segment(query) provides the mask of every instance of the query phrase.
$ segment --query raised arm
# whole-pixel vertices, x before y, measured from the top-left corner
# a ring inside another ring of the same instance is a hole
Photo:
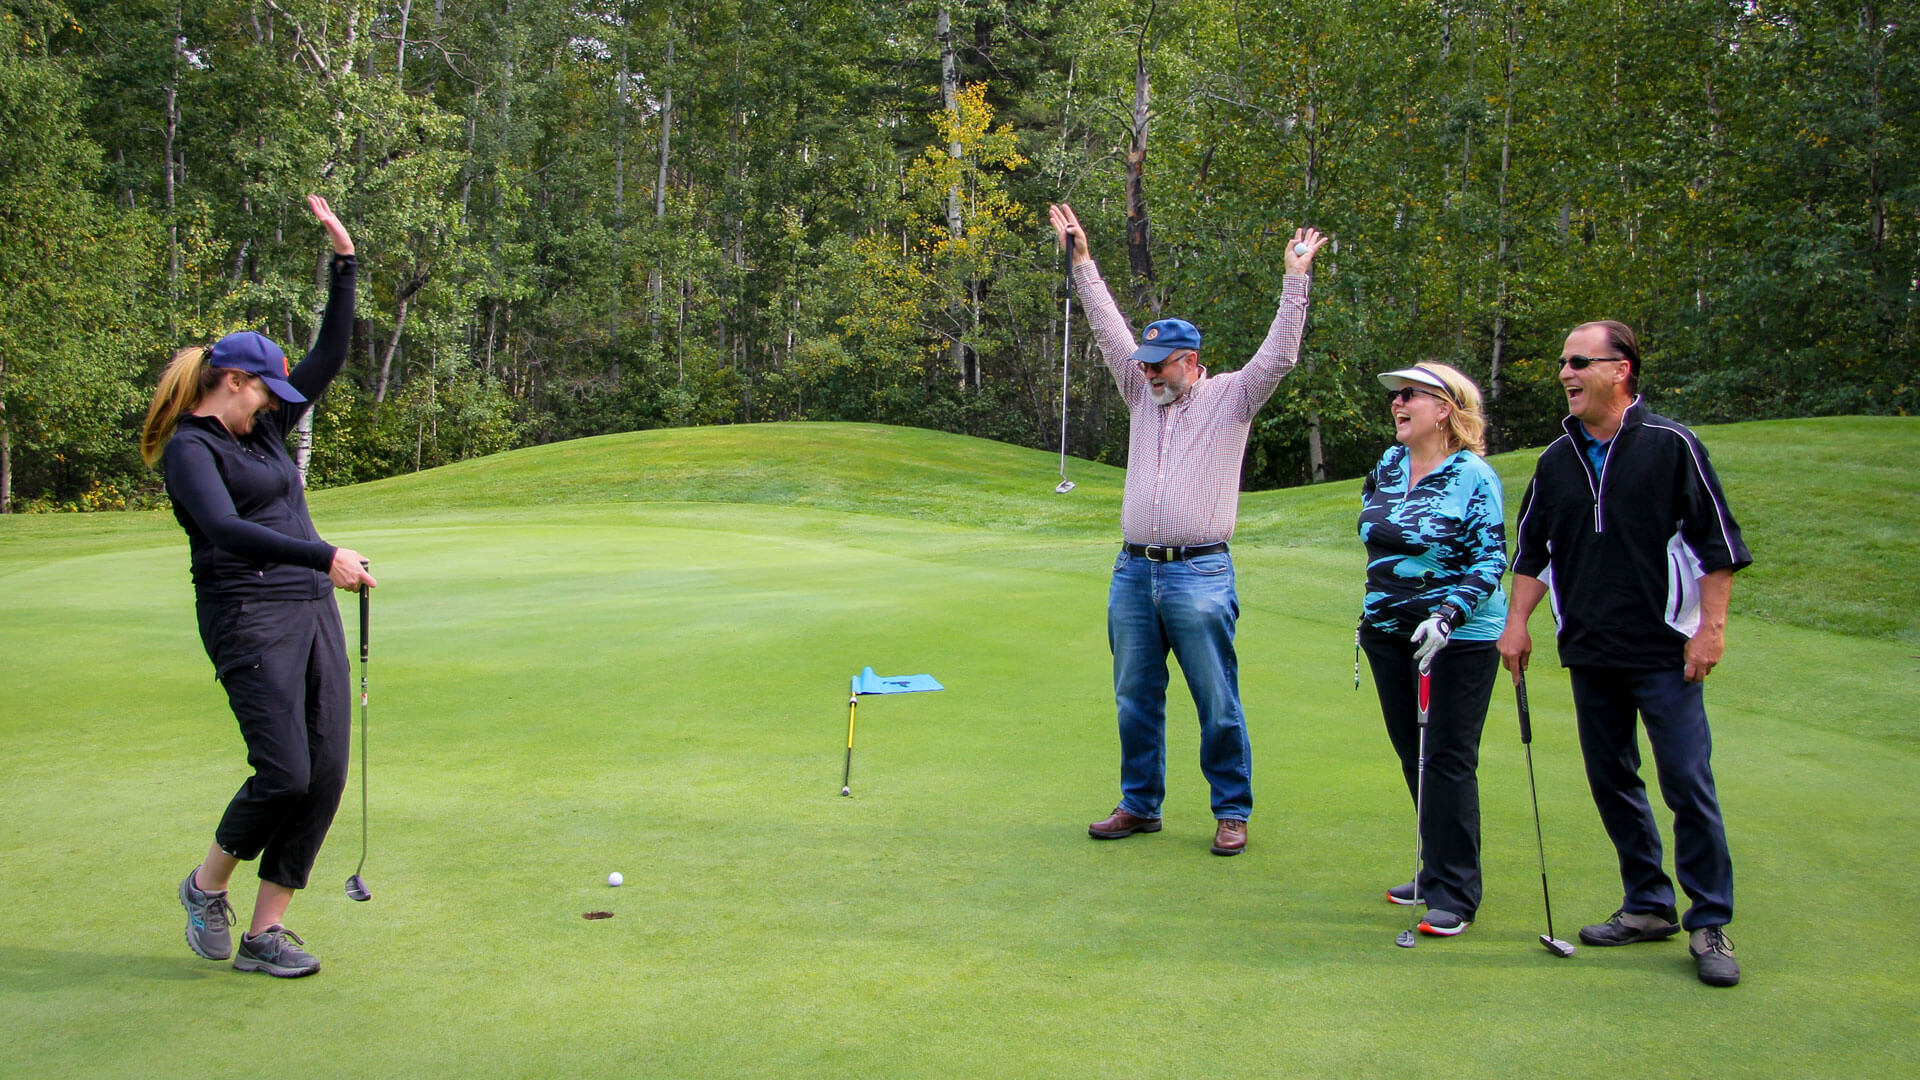
[[[1148,394],[1146,379],[1131,358],[1137,346],[1130,327],[1117,307],[1092,258],[1086,236],[1070,206],[1062,203],[1049,206],[1049,217],[1063,250],[1071,252],[1073,285],[1103,357],[1124,399],[1131,405]]]
[[[1250,419],[1272,394],[1279,382],[1296,367],[1307,315],[1312,263],[1318,252],[1330,239],[1315,228],[1298,228],[1288,244],[1284,259],[1286,271],[1281,299],[1265,339],[1248,364],[1233,375],[1236,381],[1244,416]]]
[[[307,199],[311,212],[327,233],[334,252],[328,300],[313,347],[288,375],[288,381],[311,401],[320,396],[343,366],[349,350],[355,302],[357,264],[351,237],[325,199],[311,194]],[[290,410],[289,426],[308,405]]]

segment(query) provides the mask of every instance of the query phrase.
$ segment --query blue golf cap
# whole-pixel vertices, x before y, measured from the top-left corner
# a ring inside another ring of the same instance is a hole
[[[251,331],[240,331],[225,336],[215,343],[208,357],[209,366],[242,371],[259,377],[276,397],[287,403],[301,403],[309,400],[284,379],[291,372],[286,356],[279,346],[261,334]]]
[[[1200,332],[1193,324],[1181,319],[1171,318],[1157,321],[1149,324],[1142,336],[1142,342],[1131,357],[1131,361],[1149,364],[1159,364],[1178,351],[1200,350],[1202,338]]]

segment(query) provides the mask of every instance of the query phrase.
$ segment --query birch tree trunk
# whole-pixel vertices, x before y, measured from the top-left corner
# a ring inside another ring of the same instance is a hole
[[[942,101],[946,114],[957,121],[958,76],[953,46],[949,11],[944,6],[938,9],[936,17],[936,36],[940,51]],[[965,313],[963,300],[956,295],[948,300],[947,310],[950,333],[949,356],[962,388],[977,384],[977,377],[969,371],[967,348],[959,331]],[[955,245],[959,244],[964,232],[960,187],[957,181],[949,190],[946,201],[946,218],[950,236]],[[963,157],[963,149],[957,139],[949,144],[949,157],[957,163]]]
[[[1501,135],[1501,162],[1497,190],[1496,302],[1488,383],[1488,415],[1498,417],[1498,407],[1502,396],[1504,376],[1503,366],[1508,326],[1509,179],[1510,175],[1513,107],[1515,88],[1517,38],[1519,11],[1509,8],[1507,15],[1507,51],[1503,66],[1503,85],[1504,106]],[[1496,452],[1506,448],[1501,426],[1490,424],[1487,430],[1489,450]]]
[[[313,443],[313,414],[318,407],[316,403],[309,406],[296,425],[295,451],[294,455],[301,487],[305,489],[308,484],[308,476]],[[325,290],[330,283],[330,251],[320,254],[316,274],[316,282]],[[310,352],[318,339],[324,314],[324,307],[312,312],[312,327],[306,351]]]
[[[1150,225],[1144,186],[1144,168],[1150,121],[1150,61],[1153,46],[1149,37],[1156,4],[1150,6],[1147,20],[1142,24],[1136,46],[1135,82],[1125,166],[1127,239],[1130,269],[1133,277],[1135,306],[1150,309],[1156,321],[1161,315],[1161,300],[1156,285],[1150,250]]]
[[[675,44],[671,36],[672,28],[669,21],[666,56],[667,78],[660,114],[660,145],[657,175],[654,191],[655,201],[654,210],[656,223],[663,221],[669,176],[671,139],[674,116],[674,95],[672,81]],[[650,274],[648,311],[650,343],[657,347],[660,339],[660,312],[664,280],[663,268],[656,262]]]

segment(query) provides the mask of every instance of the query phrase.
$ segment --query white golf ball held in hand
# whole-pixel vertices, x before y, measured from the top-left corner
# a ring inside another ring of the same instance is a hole
[[[1295,254],[1305,256],[1308,252],[1308,245],[1303,242],[1294,244],[1293,250]]]
[[[617,872],[609,873],[607,881],[610,887],[620,887],[623,883],[624,879],[621,873]]]

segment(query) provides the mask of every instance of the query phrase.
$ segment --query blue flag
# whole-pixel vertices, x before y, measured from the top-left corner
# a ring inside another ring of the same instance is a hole
[[[869,665],[851,679],[851,692],[854,696],[905,693],[944,690],[943,686],[929,674],[883,677],[877,676]]]

